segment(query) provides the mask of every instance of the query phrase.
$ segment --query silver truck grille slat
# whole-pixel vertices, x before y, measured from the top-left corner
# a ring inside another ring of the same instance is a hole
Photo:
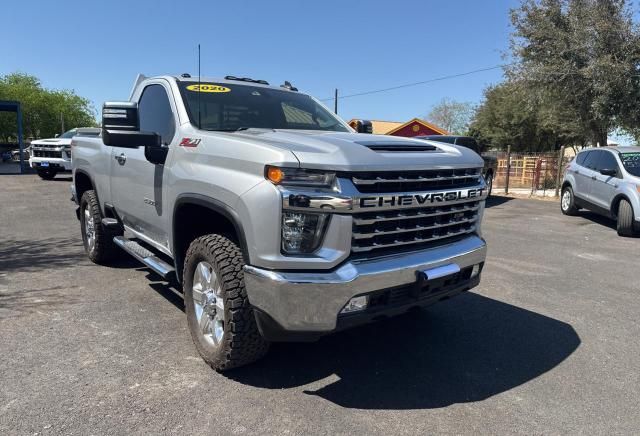
[[[405,178],[401,176],[397,178],[385,178],[377,177],[374,179],[360,179],[356,177],[353,177],[352,180],[356,185],[369,185],[379,183],[394,183],[403,182],[412,183],[419,182],[436,181],[434,182],[452,180],[472,179],[477,180],[477,177],[466,175],[460,175],[462,176],[440,177],[423,177],[419,176],[418,178]]]
[[[362,217],[366,214],[356,215],[353,220],[356,226],[364,225],[373,224],[377,222],[403,220],[426,217],[430,217],[444,215],[456,212],[464,212],[477,211],[479,207],[476,202],[474,207],[466,203],[462,206],[457,205],[445,207],[433,208],[435,211],[428,211],[427,209],[396,211],[393,213],[388,213],[384,214],[376,213],[368,217]]]
[[[364,172],[357,172],[345,174],[345,176],[349,177],[360,193],[372,193],[407,192],[413,191],[445,189],[451,188],[473,186],[479,183],[481,176],[481,168],[462,168],[460,169],[450,169],[415,171]]]
[[[32,150],[33,155],[34,157],[53,158],[62,158],[62,151],[40,150]]]
[[[438,228],[443,228],[451,226],[456,225],[475,222],[477,219],[477,217],[472,217],[472,218],[450,221],[452,222],[441,224],[436,224],[428,226],[418,226],[407,228],[398,227],[394,230],[383,231],[381,230],[376,230],[370,233],[354,233],[353,238],[356,239],[362,239],[369,238],[381,235],[400,234],[400,233],[417,232],[425,230],[430,230]]]
[[[417,244],[431,242],[451,238],[469,233],[475,231],[475,225],[456,232],[448,232],[443,235],[434,236],[429,238],[424,238],[414,237],[413,240],[401,240],[399,239],[395,240],[391,243],[374,243],[370,246],[353,246],[352,251],[356,253],[370,251],[374,249],[390,248],[394,247]]]

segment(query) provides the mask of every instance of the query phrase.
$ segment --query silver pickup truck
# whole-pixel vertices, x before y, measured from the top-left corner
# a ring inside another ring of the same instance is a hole
[[[357,133],[317,101],[288,84],[273,87],[264,81],[233,77],[197,80],[187,76],[138,77],[129,101],[104,103],[101,138],[77,137],[72,141],[73,167],[72,193],[77,204],[85,250],[92,261],[105,264],[125,251],[183,291],[188,324],[198,353],[215,369],[224,370],[250,363],[264,355],[272,341],[309,341],[332,332],[438,302],[477,286],[487,253],[480,226],[488,189],[481,174],[483,160],[472,150],[435,142]]]

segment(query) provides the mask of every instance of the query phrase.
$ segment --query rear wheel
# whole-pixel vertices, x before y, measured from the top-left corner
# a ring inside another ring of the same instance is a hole
[[[39,176],[40,177],[44,180],[52,180],[57,174],[58,173],[54,170],[46,169],[38,169],[37,172]]]
[[[106,230],[102,224],[102,217],[96,194],[94,190],[87,190],[82,196],[80,203],[80,218],[83,242],[86,253],[92,262],[102,264],[107,262],[115,257],[119,249],[113,241],[114,233]]]
[[[620,236],[626,236],[628,237],[636,235],[638,230],[634,222],[634,216],[633,209],[631,205],[626,199],[622,199],[619,204],[618,208],[617,225],[617,231]]]
[[[561,210],[563,214],[568,215],[577,215],[578,209],[575,204],[575,200],[573,192],[571,186],[567,186],[562,189],[561,200]]]

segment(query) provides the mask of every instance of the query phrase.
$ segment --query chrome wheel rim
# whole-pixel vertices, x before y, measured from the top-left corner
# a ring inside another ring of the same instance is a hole
[[[87,246],[88,251],[91,252],[94,250],[95,244],[95,237],[96,239],[95,230],[95,225],[93,216],[90,212],[88,204],[84,210],[84,228]]]
[[[198,263],[193,274],[193,283],[192,290],[194,309],[199,332],[209,345],[218,346],[221,342],[224,334],[225,322],[225,311],[223,294],[220,282],[211,264],[203,261]]]
[[[492,190],[493,177],[491,175],[487,180],[487,191],[489,192],[493,191]]]
[[[562,195],[561,205],[563,210],[568,210],[569,206],[570,206],[571,196],[570,192],[567,190],[565,190]]]

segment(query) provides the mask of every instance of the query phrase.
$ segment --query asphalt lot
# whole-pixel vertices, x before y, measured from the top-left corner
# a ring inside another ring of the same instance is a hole
[[[312,344],[277,344],[262,362],[224,375],[216,373],[199,359],[187,329],[181,298],[129,258],[110,268],[90,264],[82,250],[79,227],[68,192],[70,178],[44,182],[36,176],[0,176],[0,434],[146,434],[169,433],[212,434],[508,434],[637,434],[640,427],[640,286],[638,278],[640,239],[619,239],[611,223],[588,213],[580,217],[562,217],[557,202],[497,198],[485,214],[484,233],[491,249],[480,288],[419,313],[337,334]]]

